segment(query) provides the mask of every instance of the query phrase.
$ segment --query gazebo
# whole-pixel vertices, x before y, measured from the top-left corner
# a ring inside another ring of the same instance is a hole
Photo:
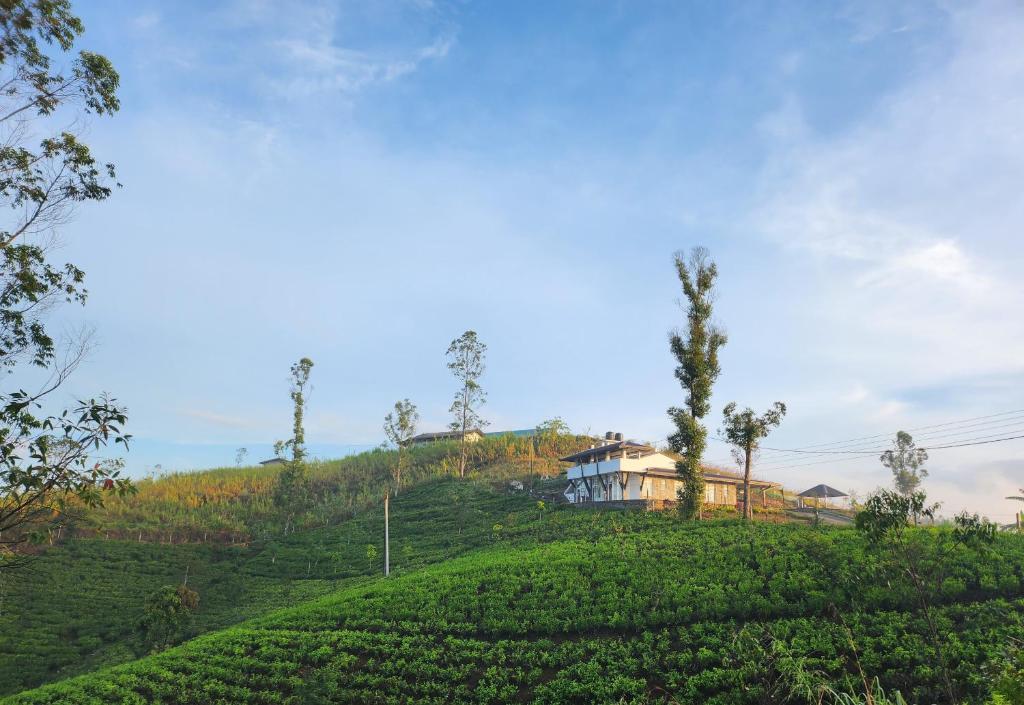
[[[830,486],[823,484],[819,484],[798,494],[801,499],[802,506],[802,498],[806,498],[825,499],[827,504],[827,500],[831,498],[842,497],[847,497],[847,494]],[[815,509],[817,510],[818,507],[816,502]]]

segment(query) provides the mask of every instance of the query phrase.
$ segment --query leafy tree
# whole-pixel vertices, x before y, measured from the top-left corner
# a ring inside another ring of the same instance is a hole
[[[447,351],[448,367],[461,385],[449,410],[453,415],[453,420],[450,426],[451,430],[460,433],[460,449],[459,470],[460,478],[465,476],[467,461],[467,442],[466,435],[468,431],[486,426],[487,422],[479,415],[479,407],[486,401],[486,394],[477,382],[485,370],[485,358],[487,346],[479,340],[475,331],[469,330],[452,342]]]
[[[883,465],[891,470],[896,490],[905,497],[910,497],[918,490],[923,478],[927,477],[928,473],[924,465],[928,458],[926,449],[916,447],[911,435],[904,431],[899,431],[893,443],[893,449],[884,451],[880,456],[880,460]]]
[[[407,399],[395,403],[394,410],[386,415],[384,423],[384,431],[387,438],[397,449],[397,461],[392,471],[393,489],[396,496],[401,485],[403,465],[405,460],[405,452],[411,440],[416,433],[417,426],[420,417],[416,406]]]
[[[744,462],[744,492],[743,515],[745,520],[751,520],[753,511],[750,495],[750,483],[752,459],[753,453],[758,449],[761,440],[767,436],[771,430],[780,424],[786,412],[786,404],[777,401],[770,410],[758,417],[750,407],[738,412],[734,401],[723,409],[723,427],[720,432],[742,455]]]
[[[249,453],[247,448],[242,447],[237,449],[235,461],[237,466],[242,466],[247,458]]]
[[[290,397],[293,403],[293,437],[287,441],[278,441],[275,445],[275,453],[279,456],[287,449],[291,448],[292,456],[278,475],[274,497],[275,504],[285,509],[290,520],[303,506],[307,498],[307,487],[305,467],[306,453],[304,427],[304,415],[309,389],[309,380],[313,362],[308,358],[302,358],[290,368],[291,382]]]
[[[554,417],[538,424],[535,430],[536,436],[541,440],[551,440],[556,438],[561,435],[567,435],[571,433],[569,426],[561,417]]]
[[[710,398],[713,385],[720,373],[718,351],[727,341],[726,334],[711,322],[717,268],[705,248],[695,246],[687,259],[681,251],[675,254],[675,267],[684,292],[687,329],[670,334],[670,347],[678,362],[675,374],[686,394],[685,407],[671,407],[667,412],[677,428],[668,438],[671,449],[683,456],[675,467],[684,487],[679,491],[680,511],[685,518],[699,517],[704,495],[704,477],[700,463],[706,446],[707,429],[698,421],[710,411]]]
[[[198,608],[200,599],[198,593],[183,584],[178,586],[169,585],[161,588],[149,595],[145,600],[143,614],[138,623],[138,627],[148,648],[153,652],[170,647],[184,638]]]
[[[65,382],[88,351],[88,335],[81,335],[66,355],[59,355],[58,345],[46,328],[46,316],[60,303],[85,304],[84,272],[73,264],[52,262],[50,256],[59,245],[57,229],[69,219],[76,204],[109,198],[115,176],[113,165],[99,163],[71,128],[55,128],[59,124],[83,127],[88,115],[110,115],[118,110],[118,74],[106,57],[84,50],[70,56],[84,27],[67,0],[5,0],[0,7],[0,203],[10,219],[0,225],[0,368],[13,372],[21,363],[49,371],[49,380],[34,392],[20,389],[0,393],[0,569],[9,569],[23,560],[22,547],[39,528],[64,521],[71,506],[100,504],[104,491],[127,493],[131,487],[117,466],[94,462],[89,454],[111,443],[127,445],[128,436],[120,431],[126,420],[125,410],[108,396],[78,401],[72,408],[53,414],[44,410],[45,401]],[[68,59],[67,72],[56,69],[54,62]]]

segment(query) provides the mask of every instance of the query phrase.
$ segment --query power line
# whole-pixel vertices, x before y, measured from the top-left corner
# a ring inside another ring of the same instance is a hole
[[[910,432],[954,426],[958,426],[962,429],[973,428],[981,429],[994,428],[1000,428],[1018,423],[1024,422],[1024,410],[1017,410],[1008,412],[944,423],[906,429]],[[894,434],[889,433],[841,441],[837,441],[788,449],[780,448],[763,447],[764,450],[780,453],[800,453],[827,452],[831,450],[847,449],[854,450],[865,449],[870,444],[862,442],[877,439],[891,438]],[[918,438],[927,438],[949,434],[956,435],[962,432],[952,429],[940,431],[932,431],[918,435]],[[819,451],[813,451],[814,447],[824,449]],[[830,446],[839,447],[823,450]],[[983,419],[997,419],[995,420],[981,421]],[[1010,419],[997,417],[1007,417],[1014,416]],[[981,423],[969,423],[978,421]]]
[[[1004,429],[997,433],[984,435],[963,439],[957,439],[955,443],[944,443],[953,440],[952,436],[963,435],[962,433],[953,434],[949,436],[933,439],[938,445],[922,445],[918,447],[924,450],[934,450],[955,447],[960,447],[983,444],[982,441],[988,442],[988,439],[997,439],[993,442],[1000,442],[999,437],[1022,430],[1019,425],[1011,429]],[[864,457],[870,455],[880,456],[890,448],[866,451],[839,451],[835,452],[823,451],[815,453],[811,457],[822,458],[823,454],[832,454],[857,457]],[[763,469],[773,469],[787,467],[787,463],[796,460],[799,456],[786,458],[772,457]],[[1004,440],[1013,440],[1021,436],[1011,435]],[[976,430],[969,433],[977,433]]]
[[[915,442],[925,438],[940,441],[957,436],[973,434],[982,431],[990,431],[1002,429],[999,435],[1019,430],[1024,430],[1024,421],[1016,421],[1008,424],[999,424],[986,427],[949,433],[923,434],[916,437]],[[823,450],[817,451],[793,449],[784,450],[787,453],[817,455],[830,454],[870,454],[881,453],[888,449],[851,448],[843,450]],[[782,458],[778,456],[771,456],[771,462]],[[926,449],[933,446],[917,444],[921,447]],[[767,447],[763,447],[764,450],[782,450]]]
[[[928,447],[926,450],[938,450],[990,444],[1015,440],[1024,439],[1024,435],[1014,435],[1016,436],[1003,437],[986,440],[981,440],[989,437],[984,436],[961,443]],[[773,471],[786,470],[801,467],[854,460],[863,459],[858,455],[856,456],[848,456],[843,458],[819,460],[806,463],[800,463],[791,465],[773,466],[758,466],[758,471],[764,471],[769,470]]]

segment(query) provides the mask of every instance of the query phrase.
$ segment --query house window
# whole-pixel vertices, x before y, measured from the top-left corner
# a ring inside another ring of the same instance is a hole
[[[705,486],[705,502],[709,504],[715,504],[715,486],[710,484]]]

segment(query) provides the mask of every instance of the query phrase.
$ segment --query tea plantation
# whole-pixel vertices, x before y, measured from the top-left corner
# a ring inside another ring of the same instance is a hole
[[[389,579],[358,577],[370,568],[358,559],[375,533],[375,518],[364,517],[361,524],[294,537],[238,558],[238,574],[269,582],[253,593],[272,594],[275,580],[309,581],[310,593],[337,585],[330,595],[275,611],[152,656],[9,697],[9,704],[108,703],[536,703],[647,702],[742,703],[780,702],[789,696],[794,663],[806,677],[852,693],[867,676],[903,693],[909,703],[943,701],[938,655],[911,585],[877,580],[873,557],[854,530],[717,521],[688,524],[657,514],[540,509],[521,497],[489,495],[479,485],[455,507],[446,493],[466,493],[466,486],[450,481],[423,486],[405,496],[407,527],[392,545],[400,571]],[[944,636],[944,650],[962,702],[982,702],[987,696],[987,666],[1007,645],[1024,638],[1024,537],[1002,534],[983,554],[962,546],[945,557],[944,580],[932,596],[931,618]],[[240,592],[208,619],[211,626],[245,609],[246,592]],[[280,588],[279,598],[254,599],[254,612],[295,599]]]

